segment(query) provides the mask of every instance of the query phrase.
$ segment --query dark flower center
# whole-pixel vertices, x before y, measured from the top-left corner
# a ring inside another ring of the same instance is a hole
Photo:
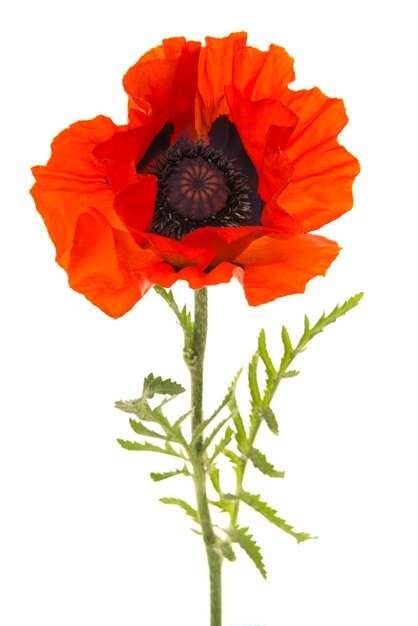
[[[185,158],[173,170],[166,182],[167,188],[167,199],[170,206],[183,217],[198,220],[202,220],[215,216],[226,206],[230,191],[227,185],[222,171],[211,163],[200,156],[193,159]]]
[[[152,170],[158,177],[158,190],[151,231],[169,237],[178,239],[198,228],[208,226],[223,227],[232,226],[236,227],[249,224],[252,212],[249,188],[247,178],[225,155],[221,149],[217,149],[200,141],[195,143],[179,139],[163,156],[154,163]]]

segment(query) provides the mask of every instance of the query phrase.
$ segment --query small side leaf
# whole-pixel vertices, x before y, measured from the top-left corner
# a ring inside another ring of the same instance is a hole
[[[115,402],[115,407],[124,412],[136,415],[140,419],[144,421],[155,421],[154,418],[153,412],[146,401],[142,398],[137,399],[125,401],[120,400]]]
[[[162,473],[156,473],[154,472],[150,473],[150,476],[153,481],[158,482],[179,475],[186,475],[186,476],[190,475],[190,474],[186,467],[182,467],[184,468],[168,472]]]
[[[228,535],[232,540],[240,545],[240,546],[252,560],[263,577],[263,578],[267,578],[267,573],[264,564],[260,549],[250,533],[248,527],[233,527],[226,531]]]
[[[259,495],[251,494],[242,490],[239,495],[225,494],[224,499],[241,500],[273,524],[292,536],[300,543],[306,540],[315,538],[306,533],[294,531],[292,526],[282,519],[277,516],[277,511],[272,508],[266,503],[261,500]]]
[[[285,474],[283,471],[277,471],[271,463],[267,459],[265,455],[259,450],[253,447],[247,451],[247,457],[252,461],[253,465],[263,473],[271,477],[275,477],[284,478]]]
[[[140,422],[130,418],[129,422],[131,427],[135,433],[141,435],[149,437],[157,438],[166,440],[167,438],[166,436],[156,432],[146,427]]]
[[[199,519],[198,513],[192,506],[182,499],[170,497],[164,497],[159,499],[162,503],[174,505],[178,506],[183,509],[184,512],[189,516],[198,524],[200,524]]]
[[[178,453],[170,446],[167,443],[165,448],[162,448],[153,444],[147,443],[149,442],[143,443],[133,442],[121,439],[117,439],[117,441],[120,445],[123,448],[130,451],[145,451],[156,452],[173,456],[182,458],[182,456]]]
[[[236,556],[234,552],[230,543],[226,541],[219,543],[219,546],[221,550],[224,557],[228,560],[232,562],[236,560]]]
[[[218,455],[223,452],[232,439],[233,433],[232,429],[228,427],[223,438],[222,439],[216,446],[212,455],[209,461],[208,460],[208,465],[210,466]]]
[[[273,378],[278,374],[274,366],[267,349],[266,343],[265,332],[263,328],[260,332],[258,340],[258,351],[261,358],[265,366],[268,378]]]
[[[226,423],[230,420],[232,415],[229,415],[216,425],[216,426],[208,436],[208,437],[204,439],[203,444],[202,450],[206,450],[209,446],[218,433]],[[229,440],[231,439],[232,435],[232,430],[228,427],[227,431],[229,434]]]
[[[253,407],[258,407],[261,403],[261,396],[257,376],[257,369],[259,358],[258,351],[253,356],[249,364],[248,369],[248,381],[252,402]]]
[[[261,413],[263,418],[266,422],[268,427],[273,434],[278,435],[279,433],[279,429],[277,420],[271,408],[269,406],[262,409],[262,413]]]
[[[155,394],[174,396],[184,392],[185,388],[180,384],[175,382],[170,379],[163,380],[160,376],[156,377],[151,373],[144,379],[143,390],[143,397],[149,399],[153,398]]]

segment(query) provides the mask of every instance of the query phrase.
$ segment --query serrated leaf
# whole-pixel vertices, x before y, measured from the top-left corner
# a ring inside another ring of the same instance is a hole
[[[203,433],[207,426],[209,426],[211,422],[215,419],[216,415],[214,414],[208,418],[201,423],[195,430],[194,432],[190,443],[191,443],[192,446],[198,439],[200,439]]]
[[[261,574],[263,578],[267,578],[267,573],[264,564],[260,549],[250,533],[248,527],[233,527],[226,531],[228,535],[234,542],[238,543],[243,550],[244,550],[254,563]]]
[[[226,541],[219,543],[219,546],[221,550],[224,557],[228,560],[232,562],[236,560],[236,556],[234,552],[230,543]]]
[[[272,508],[266,503],[261,500],[259,495],[251,494],[242,490],[239,495],[231,494],[224,494],[224,499],[238,500],[242,501],[264,517],[273,524],[292,536],[300,543],[308,539],[314,539],[307,533],[293,531],[293,526],[289,525],[285,520],[277,516],[277,511]]]
[[[315,336],[323,331],[325,327],[334,322],[349,311],[356,307],[364,296],[364,293],[358,293],[350,298],[341,305],[337,305],[330,314],[326,315],[325,312],[312,328],[310,328],[309,319],[305,324],[305,330],[302,338],[298,345],[298,349],[300,350]]]
[[[290,354],[293,350],[293,349],[289,334],[286,327],[284,326],[283,325],[281,335],[283,344],[285,349],[285,354]]]
[[[220,472],[219,468],[215,467],[210,468],[209,466],[208,472],[210,480],[215,490],[218,494],[221,494],[222,492],[220,484]]]
[[[275,416],[275,415],[270,407],[265,407],[264,409],[263,407],[261,414],[271,432],[276,435],[280,434],[279,433],[279,429],[277,420]]]
[[[231,516],[234,510],[234,505],[232,502],[223,500],[222,495],[220,500],[213,501],[209,501],[210,504],[219,508],[222,512],[227,513]]]
[[[161,502],[167,504],[176,505],[183,509],[184,512],[193,519],[196,523],[200,525],[198,513],[192,506],[182,499],[170,497],[159,498]]]
[[[148,404],[142,397],[138,399],[131,400],[125,401],[115,401],[115,407],[124,412],[136,415],[140,419],[144,421],[154,421],[153,411],[151,409]]]
[[[163,379],[159,376],[155,378],[153,374],[149,374],[144,380],[143,389],[143,397],[149,399],[153,398],[155,394],[174,396],[184,392],[185,388],[180,384],[175,382],[170,379]]]
[[[165,447],[163,448],[147,442],[145,443],[132,442],[127,440],[117,439],[117,441],[121,447],[129,451],[145,451],[156,452],[176,457],[183,458],[181,454],[178,453],[167,443]]]
[[[188,412],[179,417],[174,423],[173,426],[173,430],[181,432],[181,431],[180,427],[184,420],[191,415],[191,411],[188,411]]]
[[[258,340],[258,351],[261,358],[265,366],[268,378],[272,378],[276,376],[277,372],[274,366],[267,349],[266,343],[265,332],[263,328],[260,332]]]
[[[232,429],[228,427],[223,438],[222,439],[216,446],[212,455],[208,462],[209,467],[210,466],[219,454],[223,452],[226,447],[230,442],[232,438],[233,434],[233,433]]]
[[[284,478],[285,474],[283,471],[277,471],[271,463],[267,459],[265,455],[259,450],[253,447],[247,451],[247,457],[252,461],[253,465],[263,473],[271,477]]]
[[[237,446],[239,450],[246,450],[248,447],[248,439],[243,422],[242,418],[239,412],[236,410],[233,416],[233,420],[236,430],[235,435]]]
[[[162,439],[166,440],[167,439],[166,435],[161,434],[146,427],[142,423],[135,420],[131,418],[129,421],[131,427],[135,433],[141,435],[149,437]]]
[[[190,475],[186,467],[182,467],[184,468],[168,472],[162,473],[151,472],[150,475],[151,479],[156,482],[159,482],[178,475],[186,475],[186,476]]]
[[[240,457],[234,452],[228,449],[223,449],[223,453],[231,462],[233,464],[237,466],[241,464],[241,457]]]
[[[162,297],[173,311],[183,331],[185,339],[185,347],[189,346],[192,337],[193,329],[193,324],[190,313],[187,310],[185,305],[180,311],[180,309],[175,300],[172,290],[166,290],[159,286],[155,284],[154,289],[156,293]]]
[[[257,369],[259,358],[258,351],[253,356],[249,364],[248,369],[248,381],[251,397],[253,408],[258,407],[261,403],[261,398],[258,381],[257,374]]]
[[[204,439],[202,446],[202,451],[206,450],[209,446],[218,433],[227,422],[231,419],[231,415],[228,416],[228,417],[224,419],[216,425],[216,426],[208,436],[208,437]],[[233,431],[229,428],[228,427],[227,432],[229,433],[229,437],[228,444],[232,437]]]
[[[216,409],[209,419],[212,419],[218,415],[221,411],[225,407],[230,405],[231,401],[235,398],[235,392],[238,380],[242,372],[242,368],[241,367],[235,376],[232,381],[228,388],[227,392],[224,398],[220,404]],[[235,408],[235,401],[230,408]]]
[[[282,378],[289,378],[294,377],[300,374],[300,372],[296,370],[290,370],[288,371],[287,371],[282,374]]]

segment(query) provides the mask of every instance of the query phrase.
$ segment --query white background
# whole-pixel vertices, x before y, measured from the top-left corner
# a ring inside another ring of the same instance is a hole
[[[168,36],[182,35],[202,41],[205,35],[223,36],[234,30],[249,30],[249,44],[265,49],[271,41],[284,46],[295,59],[298,89],[317,85],[328,95],[344,98],[351,122],[340,139],[360,160],[363,169],[355,185],[355,210],[320,232],[339,241],[344,249],[326,277],[314,280],[304,294],[250,310],[237,283],[210,289],[210,332],[207,365],[207,407],[212,408],[224,392],[224,386],[255,348],[258,330],[264,325],[276,359],[280,356],[279,329],[283,322],[297,338],[305,311],[314,318],[361,289],[367,293],[360,307],[316,339],[297,363],[303,374],[283,385],[274,405],[281,422],[281,438],[264,443],[272,461],[287,473],[285,481],[265,481],[253,475],[251,488],[262,492],[284,518],[321,539],[300,545],[262,520],[247,517],[263,550],[270,577],[266,584],[244,554],[225,570],[225,624],[280,626],[417,626],[417,483],[416,321],[417,135],[416,59],[413,2],[335,1],[203,1],[22,1],[3,11],[0,36],[2,72],[1,123],[1,355],[3,359],[0,450],[1,480],[0,624],[8,626],[207,626],[206,564],[203,549],[182,513],[158,503],[160,495],[184,494],[181,477],[160,487],[149,481],[148,472],[162,466],[150,456],[124,452],[114,439],[130,435],[126,416],[113,408],[114,399],[137,397],[143,376],[150,371],[187,383],[187,373],[180,360],[181,333],[162,301],[152,292],[120,321],[111,320],[67,286],[66,275],[54,263],[54,250],[28,192],[32,182],[29,166],[47,161],[51,139],[69,123],[103,113],[123,124],[126,104],[120,78],[142,53]],[[179,299],[190,297],[181,284],[176,289]]]

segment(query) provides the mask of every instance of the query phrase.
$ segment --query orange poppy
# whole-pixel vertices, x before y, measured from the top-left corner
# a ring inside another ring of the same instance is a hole
[[[241,282],[250,305],[262,304],[282,296],[303,291],[309,279],[324,274],[340,250],[335,242],[310,233],[352,208],[352,183],[359,170],[358,161],[339,144],[336,137],[348,121],[342,100],[327,97],[317,88],[295,92],[287,87],[294,80],[293,61],[283,48],[273,45],[266,52],[246,46],[246,33],[235,33],[222,39],[206,38],[206,47],[178,36],[147,52],[126,74],[122,83],[129,97],[127,125],[118,126],[105,116],[73,124],[54,139],[48,165],[33,167],[36,182],[31,191],[57,250],[56,260],[68,273],[70,285],[109,315],[117,318],[129,310],[154,283],[167,288],[178,280],[186,280],[193,289],[230,281],[233,276]]]

